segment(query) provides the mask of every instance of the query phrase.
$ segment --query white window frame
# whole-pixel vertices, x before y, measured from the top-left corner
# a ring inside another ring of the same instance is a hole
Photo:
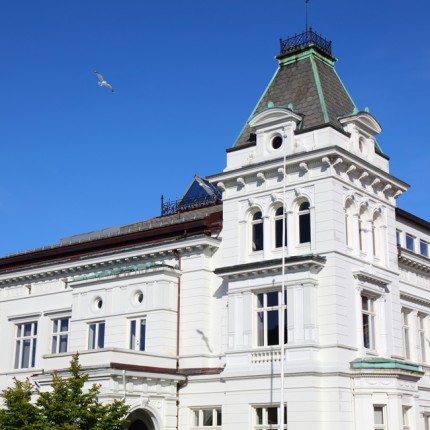
[[[199,429],[199,428],[214,429],[221,429],[222,423],[222,409],[219,405],[218,407],[212,407],[198,408],[192,409],[192,428]],[[206,420],[209,416],[211,419],[210,425]]]
[[[251,214],[251,232],[250,230],[251,238],[251,252],[262,252],[264,249],[264,220],[262,212],[259,208],[252,213]],[[256,244],[261,242],[261,248],[257,249]],[[260,214],[260,218],[254,218],[259,214]],[[261,234],[261,239],[260,237]]]
[[[65,317],[59,317],[51,319],[51,354],[57,354],[61,353],[68,352],[69,348],[70,328],[70,316]],[[67,321],[67,330],[61,330],[62,321]],[[61,350],[62,342],[66,338],[66,347],[64,351]],[[55,327],[57,323],[57,328]]]
[[[88,324],[88,350],[93,350],[100,349],[104,348],[105,339],[106,327],[105,321],[96,321]],[[94,334],[95,335],[91,336],[92,327],[94,327]],[[102,326],[104,330],[100,330]]]
[[[15,347],[14,368],[17,369],[34,368],[36,360],[37,337],[38,331],[38,321],[31,320],[33,321],[27,321],[17,322],[15,325]],[[30,334],[25,335],[26,326],[30,325]],[[28,350],[28,355],[23,352]]]
[[[386,415],[386,405],[381,405],[375,404],[374,406],[373,404],[374,420],[374,430],[386,430],[387,428]],[[375,413],[377,409],[382,411],[382,423],[377,423],[375,419]]]
[[[282,231],[284,228],[284,246],[287,247],[287,219],[284,206],[281,205],[275,208],[273,218],[273,248],[278,249],[282,249]],[[277,238],[279,233],[278,231],[280,229],[280,233],[281,243],[278,247]],[[283,212],[280,214],[276,214],[280,210]]]
[[[376,350],[376,326],[375,322],[376,316],[375,306],[376,302],[376,298],[365,291],[361,292],[361,309],[362,321],[363,341],[363,345],[365,349],[370,350]],[[363,299],[367,300],[367,309],[364,309]],[[368,327],[367,332],[368,342],[366,342],[366,325],[365,320],[367,320],[367,325]],[[368,343],[368,346],[365,344]]]
[[[129,320],[129,346],[128,344],[129,349],[139,351],[145,351],[146,345],[146,335],[147,331],[146,329],[147,321],[147,317],[136,317],[138,318],[133,318]]]
[[[253,422],[254,425],[253,430],[280,430],[280,405],[259,405],[253,407],[253,413],[254,417]],[[269,420],[269,410],[274,410],[272,409],[276,409],[276,414],[277,418],[275,423]],[[288,424],[287,415],[288,417],[287,410],[288,412],[287,405],[284,405],[284,430],[287,429],[287,422]]]
[[[255,297],[256,303],[256,345],[259,347],[276,346],[280,346],[282,306],[282,292],[280,289],[257,292]],[[276,313],[277,314],[278,328],[278,343],[269,343],[269,325],[268,327],[269,314]],[[288,344],[288,329],[287,331],[288,323],[287,291],[285,291],[284,308],[284,323],[285,327],[284,340],[284,344]],[[268,306],[268,295],[277,293],[277,304],[273,306]],[[262,327],[262,337],[260,334],[260,330]]]
[[[424,241],[425,240],[420,240],[420,255],[427,257],[429,257],[429,246],[428,242]],[[425,252],[424,250],[425,248]]]
[[[415,245],[416,239],[416,237],[408,233],[406,233],[405,236],[405,247],[410,251],[415,252],[416,244]],[[411,239],[412,241],[412,247],[409,246],[408,239]]]
[[[426,363],[427,362],[426,339],[426,325],[427,315],[426,315],[422,313],[418,313],[417,318],[418,336],[418,340],[419,358],[422,363]]]
[[[411,353],[410,320],[410,315],[411,311],[403,308],[401,311],[402,321],[402,333],[403,341],[404,353],[405,359],[411,359]]]
[[[304,245],[312,243],[312,223],[310,207],[310,202],[307,200],[303,200],[298,203],[297,210],[297,241],[298,245]],[[307,235],[309,235],[309,241],[302,241],[301,234],[303,218],[306,216],[309,220]],[[300,210],[300,207],[305,203],[309,206],[305,209]]]

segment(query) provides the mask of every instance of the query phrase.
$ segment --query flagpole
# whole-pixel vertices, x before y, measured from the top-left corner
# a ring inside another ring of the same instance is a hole
[[[286,245],[285,237],[286,235],[286,179],[287,175],[286,168],[286,159],[287,135],[284,131],[283,148],[283,201],[282,200],[283,208],[282,231],[282,264],[281,274],[282,278],[281,283],[281,305],[280,332],[281,354],[280,385],[280,429],[284,430],[284,423],[285,419],[284,414],[284,382],[285,340],[285,267]]]

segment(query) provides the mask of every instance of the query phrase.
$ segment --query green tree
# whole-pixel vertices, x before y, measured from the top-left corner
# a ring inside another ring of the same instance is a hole
[[[20,428],[31,430],[122,430],[128,408],[123,401],[116,400],[111,403],[103,405],[97,400],[100,392],[100,386],[94,384],[88,391],[84,391],[84,385],[88,380],[88,374],[83,373],[80,365],[77,353],[72,358],[69,369],[70,374],[69,378],[62,378],[56,371],[53,375],[51,386],[52,390],[48,392],[43,392],[39,390],[34,390],[38,397],[35,404],[31,404],[31,395],[35,387],[28,381],[22,382],[15,380],[14,386],[3,391],[2,395],[6,408],[0,411],[0,429],[10,430]]]
[[[6,389],[1,394],[4,399],[4,409],[0,409],[0,429],[5,430],[22,429],[35,430],[44,428],[40,413],[37,407],[31,403],[33,387],[28,380],[24,381],[20,381],[14,378],[14,386]]]

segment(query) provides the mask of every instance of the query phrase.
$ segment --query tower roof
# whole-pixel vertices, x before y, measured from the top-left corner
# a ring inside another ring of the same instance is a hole
[[[343,128],[338,118],[351,115],[355,109],[355,105],[341,81],[334,68],[335,59],[331,54],[331,43],[315,33],[312,29],[297,36],[281,41],[281,53],[276,57],[279,62],[279,66],[274,76],[257,104],[234,146],[238,147],[251,142],[253,130],[249,125],[249,120],[257,114],[272,107],[287,107],[302,115],[303,119],[299,126],[299,130],[308,130],[325,126],[331,126],[343,132]]]

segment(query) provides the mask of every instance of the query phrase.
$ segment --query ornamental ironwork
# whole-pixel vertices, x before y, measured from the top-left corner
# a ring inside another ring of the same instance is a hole
[[[313,45],[321,50],[327,54],[331,56],[332,54],[332,42],[325,39],[311,29],[307,31],[284,40],[280,39],[280,51],[281,55],[290,52]]]
[[[221,202],[221,200],[216,196],[211,196],[207,196],[194,198],[192,199],[188,198],[165,202],[163,195],[161,198],[161,216],[165,216],[172,215],[178,213],[185,212],[205,207],[212,206]]]

